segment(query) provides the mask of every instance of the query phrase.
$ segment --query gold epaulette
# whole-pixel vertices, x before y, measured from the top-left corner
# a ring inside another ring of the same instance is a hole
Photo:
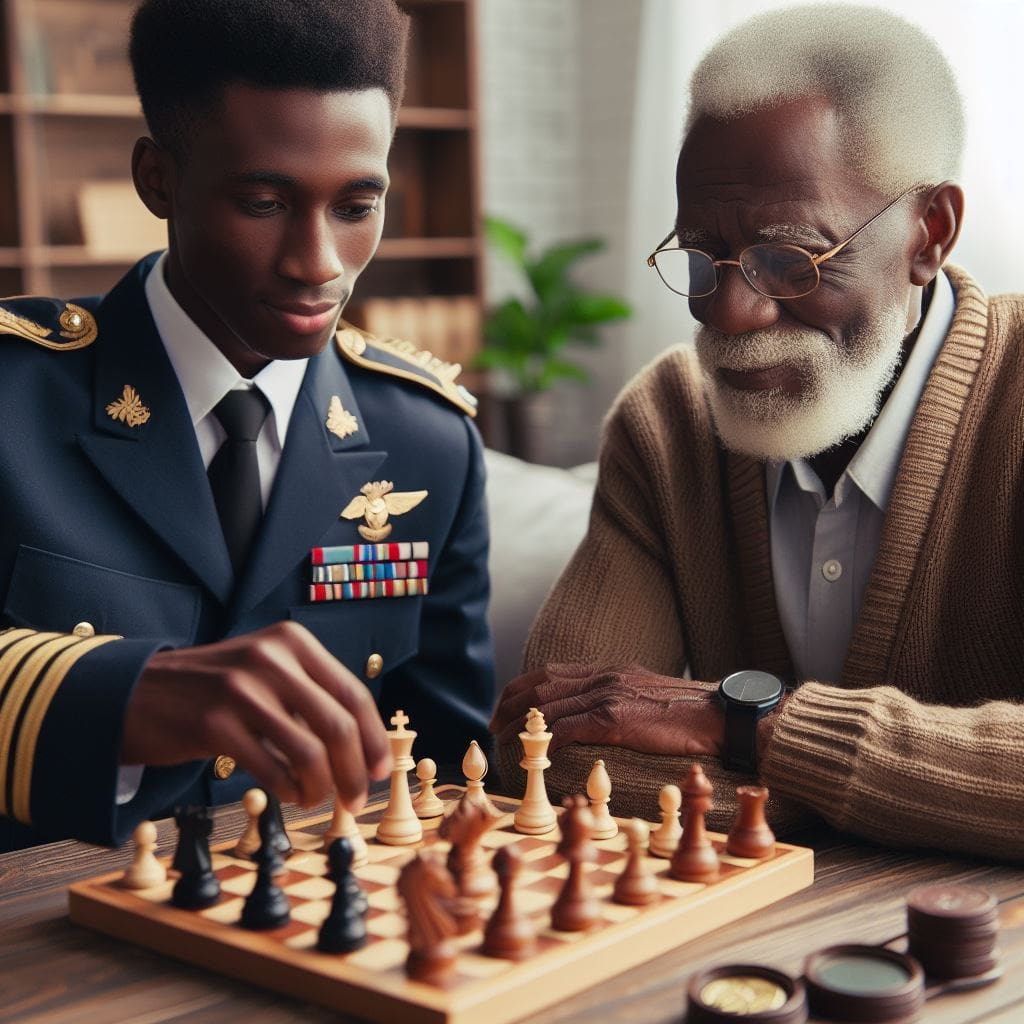
[[[381,339],[341,321],[336,332],[336,344],[343,358],[359,366],[375,371],[413,381],[429,388],[447,399],[468,415],[475,417],[477,412],[477,399],[456,380],[462,369],[458,363],[447,363],[425,350],[419,349],[407,341],[392,338]]]
[[[0,335],[13,335],[52,351],[71,351],[89,347],[98,337],[98,327],[95,319],[89,311],[80,306],[60,300],[29,296],[21,296],[0,300]],[[13,312],[11,305],[33,314],[33,318]],[[55,333],[66,341],[59,341],[54,337]]]

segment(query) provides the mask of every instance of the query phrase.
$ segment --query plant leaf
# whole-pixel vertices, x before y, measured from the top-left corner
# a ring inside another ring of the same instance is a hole
[[[600,239],[592,238],[551,246],[537,259],[526,263],[525,270],[538,297],[543,301],[559,286],[566,283],[566,275],[570,267],[583,257],[597,252],[604,248],[605,243]]]
[[[513,225],[497,217],[485,216],[484,225],[487,239],[504,257],[518,267],[525,270],[526,264],[526,246],[527,242],[525,234]]]
[[[610,321],[628,318],[632,312],[631,307],[623,301],[610,295],[598,294],[577,293],[570,298],[564,314],[566,319],[576,324],[598,324]]]

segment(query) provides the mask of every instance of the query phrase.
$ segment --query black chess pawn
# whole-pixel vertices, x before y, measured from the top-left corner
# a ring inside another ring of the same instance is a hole
[[[171,901],[174,906],[184,909],[195,910],[211,906],[217,901],[220,895],[220,885],[213,872],[208,840],[214,826],[207,809],[201,805],[175,809],[175,819],[179,829],[179,839],[172,865],[180,874],[172,892]]]
[[[264,841],[255,855],[258,866],[255,884],[244,904],[240,922],[243,927],[254,930],[267,930],[281,927],[290,921],[290,902],[283,890],[274,883],[274,875],[280,872],[282,861],[280,855],[268,841],[261,821],[261,837]]]
[[[260,835],[264,837],[263,824],[263,819],[267,819],[267,826],[270,830],[269,835],[269,841],[283,861],[293,852],[293,846],[288,836],[284,820],[280,801],[273,793],[267,792],[267,805],[260,819]],[[264,846],[268,840],[264,838]]]
[[[332,842],[328,850],[328,875],[335,884],[335,891],[330,912],[321,927],[318,940],[318,950],[331,953],[347,953],[362,948],[367,942],[366,916],[368,911],[368,901],[352,870],[354,852],[350,839],[340,836]]]

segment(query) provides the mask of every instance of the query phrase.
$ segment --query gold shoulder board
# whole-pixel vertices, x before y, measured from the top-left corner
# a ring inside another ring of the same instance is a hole
[[[89,347],[98,337],[98,326],[92,314],[81,306],[52,299],[25,296],[0,300],[0,335],[13,335],[52,351],[71,351]],[[30,319],[24,312],[30,312],[35,315]],[[21,309],[22,313],[15,313],[12,307]]]
[[[336,344],[343,358],[364,368],[416,382],[443,396],[468,415],[475,417],[477,412],[477,399],[456,380],[462,369],[458,363],[448,363],[406,341],[392,338],[384,339],[373,336],[342,321],[336,333]]]

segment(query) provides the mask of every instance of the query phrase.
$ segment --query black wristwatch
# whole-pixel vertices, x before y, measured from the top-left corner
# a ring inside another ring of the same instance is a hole
[[[756,773],[757,766],[756,745],[757,722],[779,704],[785,690],[783,681],[773,674],[757,670],[742,670],[730,674],[721,680],[718,692],[725,708],[725,734],[722,765],[727,769]]]

